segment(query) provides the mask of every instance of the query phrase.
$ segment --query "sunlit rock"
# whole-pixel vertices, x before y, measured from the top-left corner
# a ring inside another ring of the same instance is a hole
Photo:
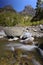
[[[20,38],[15,37],[13,38],[8,39],[8,41],[15,41],[19,39]]]

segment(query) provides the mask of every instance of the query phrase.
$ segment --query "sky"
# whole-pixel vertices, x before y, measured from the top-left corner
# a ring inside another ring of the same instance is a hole
[[[26,5],[31,5],[34,9],[36,6],[36,4],[37,0],[0,0],[0,8],[6,5],[10,5],[17,11],[22,11]]]

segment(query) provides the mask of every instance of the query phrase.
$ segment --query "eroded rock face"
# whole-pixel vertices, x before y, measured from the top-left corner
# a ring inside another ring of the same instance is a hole
[[[35,14],[35,9],[31,7],[33,6],[28,6],[30,5],[26,6],[25,6],[24,10],[20,12],[20,14],[25,15],[29,15],[34,16]]]

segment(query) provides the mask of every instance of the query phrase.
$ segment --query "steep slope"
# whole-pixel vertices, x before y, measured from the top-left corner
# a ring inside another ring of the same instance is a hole
[[[25,6],[24,10],[19,13],[25,15],[34,16],[35,14],[35,9],[31,7],[33,6],[28,6],[30,5],[26,6]]]
[[[16,9],[15,11],[11,5],[6,5],[8,6],[4,6],[3,8],[0,8],[0,13],[5,12],[16,12]]]

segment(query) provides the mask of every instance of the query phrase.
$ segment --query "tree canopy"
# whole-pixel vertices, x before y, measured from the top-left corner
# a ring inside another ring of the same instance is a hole
[[[41,0],[37,0],[36,7],[36,11],[35,15],[32,19],[31,21],[39,21],[43,19],[43,1]]]

